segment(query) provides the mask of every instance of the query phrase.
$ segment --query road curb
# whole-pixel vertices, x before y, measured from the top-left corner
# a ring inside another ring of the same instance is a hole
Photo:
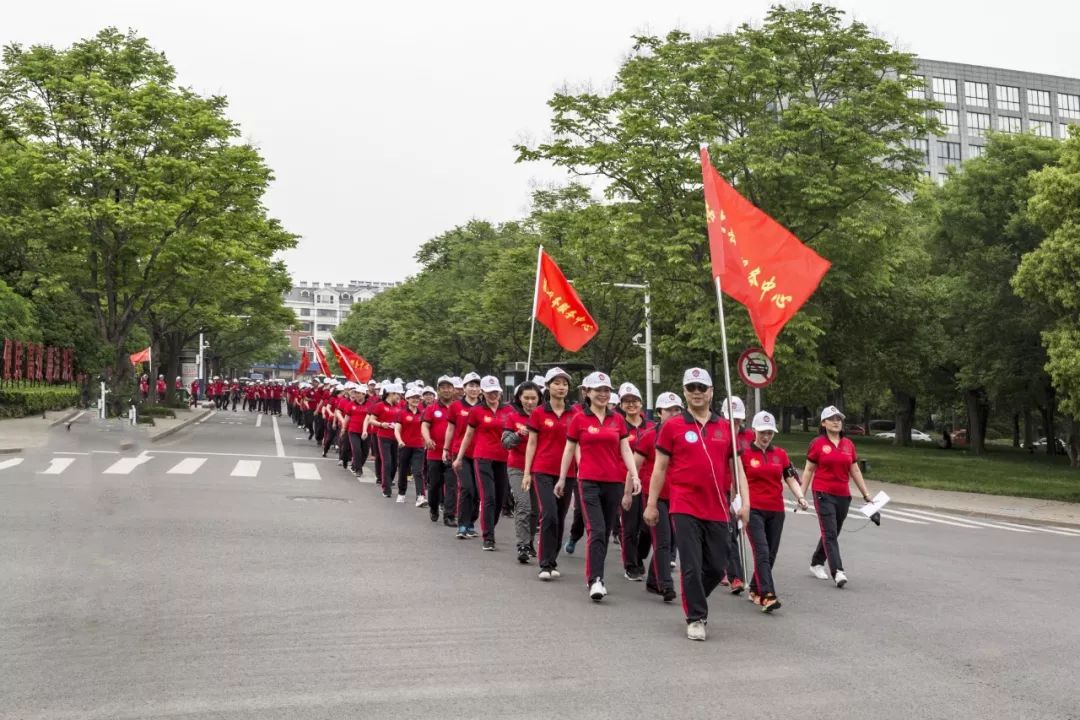
[[[1008,514],[984,512],[937,505],[915,503],[911,502],[892,501],[888,504],[900,508],[909,507],[913,509],[921,509],[950,514],[960,517],[983,518],[989,520],[1013,521],[1034,526],[1052,523],[1073,529],[1080,530],[1080,524],[1072,521],[1040,518],[1033,518],[1027,515]]]
[[[20,447],[16,447],[14,448],[0,448],[0,455],[7,454],[13,454],[21,452],[25,449]]]
[[[64,417],[50,423],[50,428],[56,427],[69,421],[85,410],[77,408],[70,408]]]
[[[206,409],[200,413],[182,422],[175,426],[155,434],[150,437],[150,442],[156,442],[171,435],[188,426],[208,416],[214,409]]]

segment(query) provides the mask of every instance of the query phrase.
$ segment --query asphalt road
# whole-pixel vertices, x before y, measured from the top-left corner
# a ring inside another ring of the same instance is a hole
[[[966,523],[914,513],[888,516],[880,529],[855,520],[841,538],[850,584],[841,591],[806,570],[817,530],[813,516],[789,514],[775,577],[784,607],[771,617],[719,589],[713,596],[707,643],[686,641],[680,605],[664,603],[621,577],[614,545],[608,563],[609,597],[600,605],[587,600],[581,552],[560,559],[561,581],[544,584],[514,558],[510,521],[498,525],[500,552],[483,553],[478,540],[459,541],[424,510],[391,502],[326,459],[284,417],[278,424],[241,413],[219,413],[157,445],[129,447],[125,431],[104,432],[89,421],[59,432],[52,447],[0,460],[0,718],[553,718],[827,717],[844,718],[1080,718],[1079,534]]]

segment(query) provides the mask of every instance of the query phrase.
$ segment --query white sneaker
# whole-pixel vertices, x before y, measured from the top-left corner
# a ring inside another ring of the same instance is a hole
[[[551,571],[547,569],[541,569],[538,574],[538,578],[543,581],[548,581],[552,579]]]
[[[825,565],[811,565],[810,568],[811,573],[817,578],[820,579],[825,580],[829,579],[829,576],[824,566]]]
[[[550,575],[551,579],[557,579],[561,577],[561,573],[556,569],[551,569],[550,571]]]
[[[405,503],[406,501],[406,496],[404,495],[400,495],[400,493],[397,497],[396,502],[400,504],[401,503]]]
[[[848,579],[843,571],[838,571],[834,577],[834,581],[837,588],[843,588],[846,584]]]
[[[699,620],[687,624],[687,639],[697,641],[702,641],[706,640],[706,625],[704,621]]]
[[[428,504],[426,500],[423,496],[419,496],[416,501],[415,507],[420,508],[424,507]]]
[[[590,598],[595,601],[600,601],[607,595],[607,591],[602,580],[597,578],[592,584],[590,588]]]

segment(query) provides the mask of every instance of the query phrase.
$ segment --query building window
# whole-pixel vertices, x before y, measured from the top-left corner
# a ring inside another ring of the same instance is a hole
[[[309,291],[303,290],[300,294],[301,297],[309,297],[310,295]]]
[[[298,339],[299,347],[305,348],[310,346],[310,337],[302,337]]]
[[[938,149],[938,158],[943,166],[959,166],[961,158],[961,145],[957,142],[948,142],[940,141],[937,143]]]
[[[944,185],[947,180],[949,176],[947,172],[939,172],[937,177],[937,181],[939,185]]]
[[[1058,111],[1060,116],[1067,118],[1080,119],[1080,95],[1058,93]]]
[[[929,140],[924,138],[916,138],[908,141],[908,146],[912,149],[920,153],[923,164],[928,165],[930,160],[929,145]]]
[[[985,147],[981,145],[971,144],[967,147],[969,147],[969,158],[977,158],[982,157],[985,152]]]
[[[925,76],[919,75],[912,75],[911,79],[918,82],[918,86],[908,90],[907,94],[910,99],[925,100],[926,96]]]
[[[330,325],[326,324],[319,324],[316,329],[320,332],[330,332],[334,330],[335,326]]]
[[[1021,133],[1021,120],[1019,117],[1003,116],[998,116],[998,131],[1006,133]]]
[[[1019,88],[1011,86],[1004,86],[998,85],[996,89],[997,108],[1000,110],[1005,110],[1020,111]]]
[[[310,312],[311,312],[309,308],[301,308],[299,312],[300,316],[302,317],[306,317],[310,316]]]
[[[959,111],[951,109],[938,110],[938,119],[945,129],[945,134],[959,134],[960,130],[959,123]]]
[[[965,101],[967,105],[989,107],[989,87],[987,83],[965,81]]]
[[[957,83],[955,79],[937,78],[936,76],[933,80],[933,91],[934,99],[941,102],[957,104]]]
[[[984,136],[991,126],[991,115],[987,113],[973,112],[967,112],[967,127],[969,135],[980,137]]]
[[[1047,115],[1051,115],[1050,98],[1050,94],[1048,91],[1034,90],[1029,89],[1027,92],[1027,98],[1029,113]]]
[[[1052,137],[1052,122],[1048,121],[1033,120],[1029,120],[1029,130],[1035,135],[1042,137]]]

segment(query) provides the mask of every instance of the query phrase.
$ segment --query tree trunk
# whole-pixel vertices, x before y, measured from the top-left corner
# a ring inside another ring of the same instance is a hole
[[[1046,443],[1046,453],[1052,457],[1056,451],[1056,429],[1055,425],[1056,403],[1056,399],[1052,388],[1048,388],[1045,397],[1045,405],[1041,408],[1043,419],[1043,428],[1045,433]]]
[[[969,450],[977,455],[985,455],[985,430],[988,417],[988,409],[985,399],[983,389],[970,389],[965,391],[965,404],[967,411],[968,420],[967,437]]]
[[[1030,408],[1025,408],[1023,415],[1024,422],[1023,439],[1023,447],[1033,452],[1034,434],[1034,424]]]
[[[1012,445],[1015,449],[1021,447],[1020,420],[1020,413],[1014,413],[1012,417],[1012,426],[1013,431]]]
[[[810,413],[809,408],[803,406],[802,411],[802,432],[809,432],[809,417]]]
[[[896,408],[895,419],[895,428],[894,445],[910,447],[912,443],[911,436],[912,423],[914,418],[916,403],[915,396],[902,391],[893,390],[893,394]]]
[[[1080,468],[1080,422],[1075,417],[1071,417],[1069,421],[1069,434],[1066,448],[1071,468]]]
[[[870,422],[871,406],[869,402],[864,402],[862,414],[862,424],[865,436],[870,436]]]
[[[783,406],[782,411],[782,423],[781,432],[786,435],[791,432],[792,416],[792,410],[791,406]]]

